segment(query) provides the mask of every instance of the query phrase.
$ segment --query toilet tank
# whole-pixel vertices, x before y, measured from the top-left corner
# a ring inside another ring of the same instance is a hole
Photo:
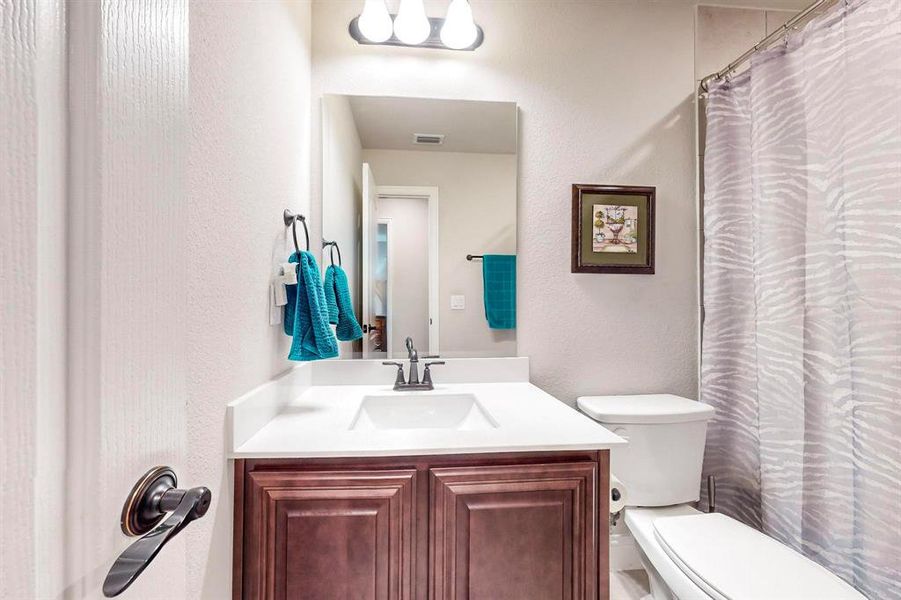
[[[589,396],[578,398],[578,409],[628,441],[626,446],[614,447],[611,451],[611,471],[623,484],[626,490],[626,503],[630,506],[664,506],[697,501],[699,497],[701,474],[707,423],[714,413],[713,407],[690,399],[668,394],[651,395]]]

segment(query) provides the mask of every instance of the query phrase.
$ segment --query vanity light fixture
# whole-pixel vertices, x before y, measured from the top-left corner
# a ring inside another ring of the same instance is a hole
[[[362,45],[385,45],[439,49],[466,50],[473,50],[480,46],[484,39],[484,32],[474,21],[471,7],[468,0],[451,0],[448,7],[446,18],[430,18],[426,16],[422,0],[401,0],[397,15],[390,15],[385,0],[365,0],[362,13],[350,22],[349,31],[352,38]]]

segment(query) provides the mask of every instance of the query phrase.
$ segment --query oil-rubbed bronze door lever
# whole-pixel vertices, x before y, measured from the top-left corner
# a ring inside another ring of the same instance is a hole
[[[210,506],[212,495],[208,488],[198,487],[185,490],[176,488],[177,480],[172,468],[160,466],[150,470],[136,483],[123,507],[121,524],[123,532],[131,536],[145,535],[131,545],[118,557],[108,573],[103,585],[103,592],[106,597],[114,597],[126,590],[157,555],[164,545],[191,522],[203,516]]]

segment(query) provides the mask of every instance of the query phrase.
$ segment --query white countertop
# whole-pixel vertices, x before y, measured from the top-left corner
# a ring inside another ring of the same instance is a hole
[[[430,392],[413,392],[418,395],[473,394],[498,424],[497,428],[477,430],[427,429],[402,429],[355,431],[350,429],[364,396],[400,394],[392,391],[392,385],[313,385],[283,405],[257,431],[251,432],[233,448],[232,458],[286,458],[400,456],[474,453],[597,450],[625,443],[623,439],[530,383],[524,382],[500,383],[458,383],[438,385]]]

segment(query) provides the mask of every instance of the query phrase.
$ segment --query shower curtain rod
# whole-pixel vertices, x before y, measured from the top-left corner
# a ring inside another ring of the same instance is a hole
[[[751,58],[755,53],[768,47],[774,42],[782,38],[791,30],[796,29],[803,20],[813,15],[819,9],[838,2],[840,0],[816,0],[775,31],[764,38],[728,65],[722,70],[709,75],[700,82],[700,94],[706,94],[709,90],[709,83],[721,79]]]

